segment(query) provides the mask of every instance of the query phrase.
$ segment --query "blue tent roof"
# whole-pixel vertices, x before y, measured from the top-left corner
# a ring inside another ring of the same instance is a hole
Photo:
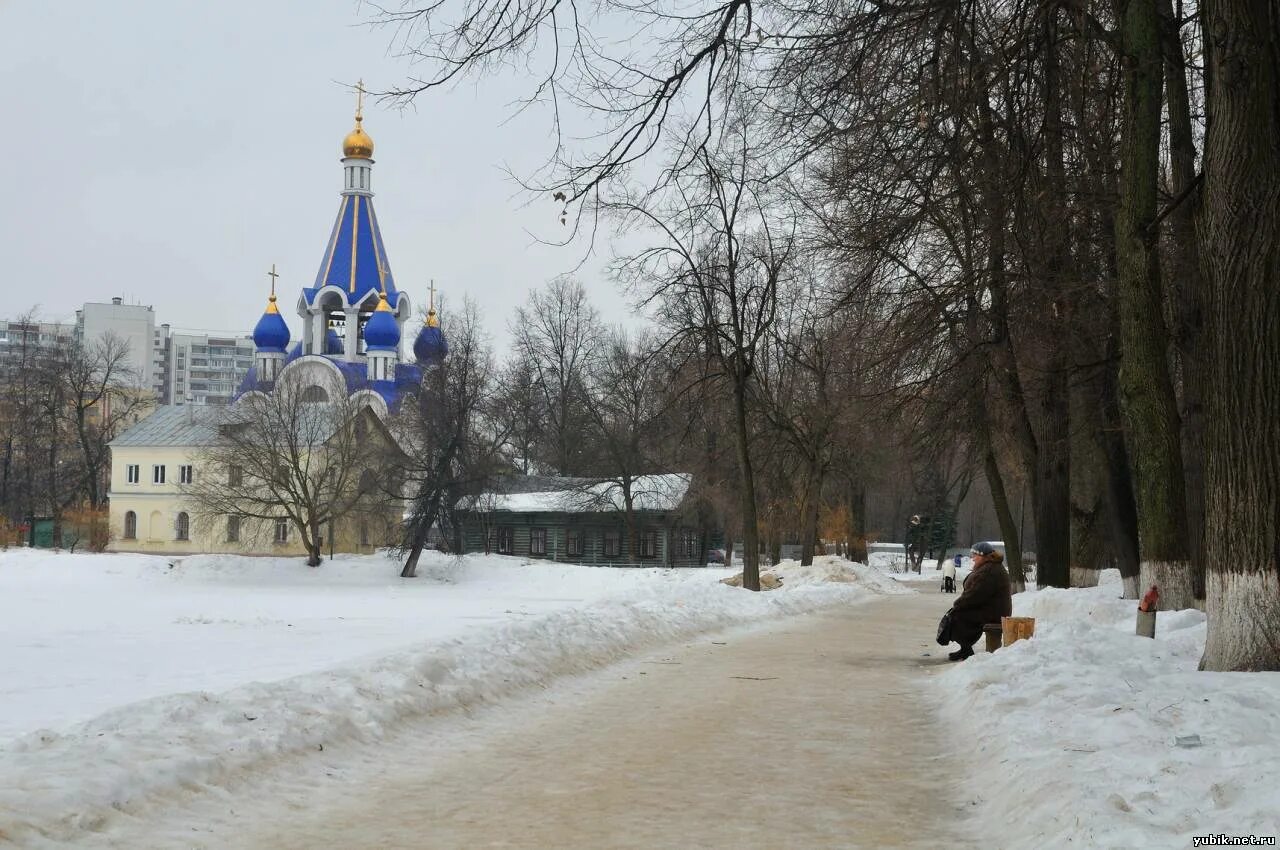
[[[398,305],[398,294],[378,225],[371,197],[359,194],[342,196],[340,208],[313,287],[302,289],[307,305],[312,305],[317,291],[327,285],[336,286],[345,292],[349,305],[362,301],[371,293],[376,297],[381,290],[384,276],[388,302],[393,309]]]

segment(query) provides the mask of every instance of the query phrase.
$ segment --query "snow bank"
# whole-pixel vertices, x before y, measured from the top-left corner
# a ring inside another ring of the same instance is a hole
[[[100,827],[116,810],[135,814],[167,790],[227,784],[240,772],[338,741],[374,742],[409,718],[497,699],[552,678],[598,667],[635,650],[707,631],[869,598],[890,591],[882,579],[854,569],[852,579],[820,581],[817,569],[780,592],[758,595],[718,584],[724,571],[617,570],[546,564],[523,566],[513,559],[431,563],[427,594],[441,593],[448,583],[477,583],[477,576],[505,576],[509,582],[534,581],[571,602],[559,610],[522,617],[510,609],[504,621],[286,679],[243,684],[220,693],[201,691],[158,696],[117,708],[69,728],[34,732],[0,746],[0,837],[16,840],[37,834],[57,842]],[[269,563],[223,558],[204,561],[190,559],[174,569],[150,559],[132,564],[135,585],[155,573],[196,593],[207,586],[232,587],[244,598],[261,596],[272,577]],[[275,579],[293,595],[301,583],[324,589],[325,604],[342,607],[346,593],[369,582],[357,558],[291,577],[284,564]],[[594,584],[611,586],[612,592],[587,599],[581,590]],[[217,655],[214,643],[204,653],[194,652],[188,663],[199,670],[203,654]],[[188,570],[187,578],[169,576],[176,570]],[[0,559],[0,574],[14,562]],[[115,662],[127,668],[128,657]],[[828,565],[828,574],[843,573]]]
[[[802,566],[797,560],[783,560],[766,571],[781,578],[783,587],[819,586],[834,583],[852,583],[876,593],[885,595],[909,593],[913,592],[876,569],[862,564],[828,556],[814,558],[813,566]]]
[[[1134,636],[1136,602],[1122,599],[1118,573],[1108,570],[1096,589],[1047,589],[1015,596],[1014,614],[1037,617],[1035,637],[990,655],[981,653],[936,679],[942,714],[963,742],[959,745],[972,770],[967,787],[979,804],[976,829],[999,847],[1190,847],[1194,836],[1220,833],[1277,836],[1280,824],[1280,674],[1216,674],[1196,672],[1206,635],[1204,614],[1195,610],[1159,613],[1156,641]]]

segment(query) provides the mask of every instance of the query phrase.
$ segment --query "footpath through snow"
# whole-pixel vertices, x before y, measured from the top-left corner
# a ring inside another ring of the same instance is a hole
[[[118,812],[141,813],[153,798],[175,790],[227,785],[251,770],[336,742],[377,742],[414,717],[491,701],[560,676],[593,669],[635,651],[718,629],[904,591],[877,571],[828,559],[811,569],[783,564],[784,589],[758,595],[721,585],[722,570],[665,571],[575,567],[496,558],[432,559],[415,585],[385,576],[391,565],[382,558],[345,559],[311,571],[285,559],[187,558],[171,568],[168,559],[122,556],[37,555],[19,552],[0,554],[1,619],[6,643],[28,645],[9,666],[5,689],[24,698],[46,686],[56,686],[96,665],[96,682],[144,683],[157,695],[120,705],[81,723],[30,732],[0,744],[0,840],[68,840],[103,827]],[[213,682],[234,681],[238,663],[268,675],[220,689],[191,689],[206,664]],[[184,692],[163,692],[165,680],[143,675],[155,661]],[[172,639],[184,650],[185,665],[173,664]],[[254,651],[255,640],[272,663],[259,666]]]
[[[980,797],[976,829],[1000,847],[1191,848],[1194,837],[1212,835],[1280,836],[1280,673],[1197,673],[1206,635],[1205,615],[1193,610],[1159,613],[1156,640],[1134,636],[1136,601],[1122,600],[1119,573],[1107,570],[1099,587],[1073,590],[1043,589],[1014,596],[1014,614],[1036,617],[1036,636],[992,655],[981,653],[937,677],[933,690],[943,716],[958,735],[960,752],[971,766],[970,786]]]

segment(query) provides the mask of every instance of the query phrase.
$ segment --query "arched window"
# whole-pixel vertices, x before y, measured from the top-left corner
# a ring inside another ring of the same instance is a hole
[[[129,511],[125,513],[124,522],[124,539],[136,539],[137,533],[137,517],[135,511]]]
[[[176,535],[176,539],[180,541],[186,541],[190,539],[190,520],[187,512],[179,512],[177,518]]]
[[[323,403],[329,400],[328,395],[324,388],[318,385],[311,385],[304,390],[301,401],[311,403]]]

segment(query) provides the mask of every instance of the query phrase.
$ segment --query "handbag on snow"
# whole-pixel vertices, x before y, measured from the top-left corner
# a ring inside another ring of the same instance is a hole
[[[948,610],[939,621],[936,639],[938,644],[944,646],[948,644],[952,641],[951,635],[952,629],[952,611]]]

